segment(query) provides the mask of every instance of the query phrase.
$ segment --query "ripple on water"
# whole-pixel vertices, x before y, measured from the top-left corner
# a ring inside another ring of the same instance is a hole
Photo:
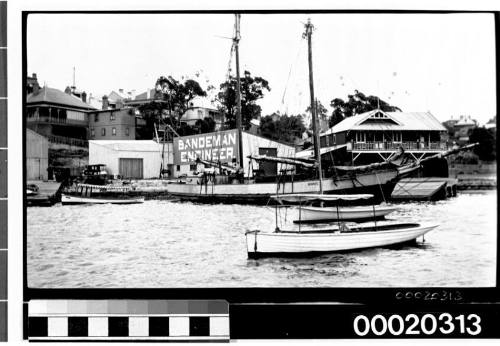
[[[342,254],[330,254],[309,258],[272,258],[253,260],[247,258],[244,232],[248,229],[272,230],[275,224],[274,209],[257,206],[219,205],[201,205],[150,200],[141,205],[71,206],[56,206],[49,208],[28,208],[28,281],[30,287],[287,287],[452,286],[495,286],[496,254],[496,190],[479,194],[462,193],[456,198],[434,203],[425,202],[396,204],[401,209],[392,215],[391,219],[434,222],[438,219],[439,227],[426,235],[425,242],[415,246],[370,249]],[[289,219],[293,218],[293,211],[288,211]]]

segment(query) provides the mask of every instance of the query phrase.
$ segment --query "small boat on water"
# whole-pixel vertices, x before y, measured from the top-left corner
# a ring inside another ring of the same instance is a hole
[[[140,197],[130,196],[126,194],[132,189],[128,186],[101,185],[85,184],[78,184],[74,192],[72,193],[63,193],[61,196],[61,201],[63,205],[80,204],[135,204],[144,202],[144,197]]]
[[[339,201],[352,201],[373,199],[374,195],[368,194],[336,195],[295,194],[291,194],[286,197],[286,201],[292,203],[300,205],[299,212],[299,219],[294,221],[294,223],[301,223],[322,222],[342,220],[345,221],[361,221],[369,219],[377,219],[382,218],[399,209],[396,207],[384,205],[360,206],[339,206]],[[328,206],[323,206],[301,205],[304,203],[313,202],[321,199],[321,203],[336,201],[336,206],[332,207]],[[277,198],[278,201],[282,201],[284,198]]]
[[[364,206],[356,207],[341,207],[337,208],[333,207],[325,207],[303,206],[301,214],[301,221],[297,220],[293,222],[318,222],[342,220],[363,220],[377,218],[382,218],[395,211],[399,209],[391,206],[378,206],[368,207]]]
[[[376,247],[380,247],[410,242],[439,226],[435,224],[426,224],[403,222],[384,222],[378,223],[375,219],[373,223],[348,226],[339,220],[337,224],[332,224],[325,227],[313,227],[305,228],[300,226],[296,228],[279,228],[279,212],[276,208],[276,226],[274,232],[263,232],[259,230],[250,230],[245,233],[248,257],[255,258],[273,256],[285,256],[312,255],[331,252],[355,250]],[[290,200],[296,204],[297,199],[310,201],[314,199],[318,201],[327,200],[332,201],[332,195],[279,195],[273,199]],[[342,198],[351,200],[357,197],[347,196],[337,196],[338,200]],[[302,207],[299,203],[299,214]]]

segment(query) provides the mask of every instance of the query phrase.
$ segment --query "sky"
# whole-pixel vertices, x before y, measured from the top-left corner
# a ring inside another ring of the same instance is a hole
[[[429,111],[441,122],[460,115],[470,115],[483,125],[496,114],[495,39],[493,14],[307,14],[241,14],[240,71],[246,70],[269,81],[271,89],[259,103],[265,115],[278,111],[290,114],[303,113],[309,104],[307,43],[302,37],[305,23],[309,17],[314,25],[313,44],[314,87],[317,99],[331,112],[330,101],[337,97],[345,99],[356,89],[368,95],[378,95],[384,100],[408,112]],[[113,90],[123,89],[140,93],[152,88],[160,75],[171,75],[178,80],[183,76],[197,79],[204,88],[210,84],[217,87],[227,78],[235,16],[231,14],[30,14],[28,18],[27,37],[28,76],[36,72],[40,84],[62,90],[72,83],[74,66],[77,88],[96,95],[108,94]]]

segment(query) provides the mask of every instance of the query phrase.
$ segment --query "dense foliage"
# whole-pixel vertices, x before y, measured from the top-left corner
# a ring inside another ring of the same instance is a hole
[[[332,127],[344,119],[351,116],[371,111],[377,109],[388,112],[394,112],[398,111],[401,112],[401,109],[388,103],[376,96],[371,95],[367,96],[363,93],[355,89],[354,94],[349,94],[346,101],[340,98],[335,98],[331,100],[330,105],[333,109],[333,111],[329,121],[329,126]]]
[[[260,117],[261,113],[261,107],[255,102],[264,97],[265,90],[270,91],[270,87],[268,81],[261,77],[253,77],[249,71],[245,71],[243,77],[240,77],[242,117],[242,125],[244,129],[249,129],[251,120]],[[217,100],[221,105],[221,111],[225,113],[226,125],[227,128],[236,128],[236,123],[237,101],[236,97],[237,91],[237,78],[231,76],[229,80],[220,85],[220,91],[217,96]]]
[[[162,76],[157,79],[155,86],[155,91],[154,100],[148,103],[139,106],[138,110],[145,121],[146,125],[138,130],[138,136],[144,139],[153,138],[155,133],[155,126],[167,124],[173,127],[179,134],[184,133],[200,133],[200,129],[212,128],[204,120],[193,127],[185,124],[181,124],[181,118],[184,113],[189,107],[189,102],[198,96],[203,97],[207,95],[206,91],[200,86],[198,82],[192,79],[182,78],[184,81],[179,81],[170,76],[166,77]]]
[[[478,156],[480,160],[487,161],[491,161],[496,159],[496,134],[493,130],[489,130],[485,128],[481,127],[477,127],[472,129],[469,135],[469,143],[479,143],[479,146],[475,147],[473,151]]]
[[[300,116],[290,115],[292,116],[284,115],[279,115],[275,113],[275,114],[262,117],[260,127],[261,135],[267,138],[289,143],[294,143],[296,140],[301,138],[302,134],[306,129]]]

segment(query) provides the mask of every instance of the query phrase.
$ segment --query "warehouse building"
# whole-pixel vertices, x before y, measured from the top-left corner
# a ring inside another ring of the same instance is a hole
[[[205,165],[196,163],[198,158],[206,161],[219,162],[225,165],[234,165],[239,158],[238,147],[238,135],[237,130],[224,131],[173,138],[173,142],[159,143],[153,140],[89,140],[89,164],[106,164],[106,170],[110,175],[133,179],[151,179],[160,177],[160,172],[163,166],[163,177],[174,178],[186,175],[191,175],[199,171]],[[282,167],[274,162],[265,162],[257,163],[248,159],[248,155],[264,155],[278,157],[295,157],[295,147],[275,141],[243,131],[242,135],[243,155],[243,167],[245,176],[253,175],[258,169],[263,175],[277,175]]]
[[[166,143],[164,145],[153,140],[89,140],[89,164],[102,164],[106,165],[106,170],[108,174],[127,179],[150,179],[159,177],[162,164],[162,155],[165,169],[169,162],[173,162],[172,143]]]
[[[187,175],[192,174],[200,169],[196,162],[197,158],[207,161],[216,162],[227,165],[232,165],[235,161],[239,161],[238,138],[238,133],[236,129],[231,130],[173,138],[173,158],[175,167],[174,176]],[[295,148],[291,145],[279,142],[257,135],[246,132],[242,132],[243,160],[243,168],[245,176],[252,176],[255,171],[259,170],[266,175],[277,175],[282,167],[275,162],[265,162],[257,163],[247,158],[250,155],[265,155],[275,157],[294,157],[295,153]]]

